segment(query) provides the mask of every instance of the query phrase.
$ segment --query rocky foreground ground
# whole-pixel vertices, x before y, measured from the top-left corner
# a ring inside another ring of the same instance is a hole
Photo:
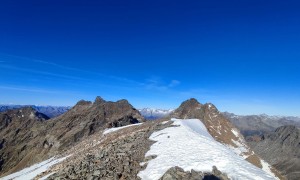
[[[102,132],[96,134],[87,140],[84,141],[73,148],[63,153],[62,156],[69,154],[73,154],[68,159],[61,164],[60,163],[38,177],[40,177],[51,174],[48,178],[52,180],[63,179],[86,179],[90,180],[97,179],[105,179],[109,180],[113,179],[130,180],[140,179],[137,175],[139,171],[143,170],[146,166],[148,161],[155,157],[151,156],[149,157],[145,157],[146,152],[150,149],[150,147],[154,142],[148,139],[153,132],[172,126],[170,121],[167,123],[162,123],[163,119],[159,121],[151,122],[147,122],[140,125],[130,127],[103,135]],[[205,177],[212,177],[226,180],[229,178],[215,167],[212,167],[212,172],[198,172],[196,171],[186,172],[182,169],[178,167],[170,168],[161,179],[163,180],[182,179],[192,180],[201,179]]]

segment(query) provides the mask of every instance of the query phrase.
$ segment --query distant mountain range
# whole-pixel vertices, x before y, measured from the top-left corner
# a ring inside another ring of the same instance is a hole
[[[168,115],[174,111],[174,109],[162,109],[148,108],[144,108],[142,109],[138,109],[142,115],[143,117],[144,115],[145,119],[150,120],[154,120],[162,118]]]
[[[232,122],[241,132],[246,138],[255,135],[261,135],[267,132],[273,132],[277,128],[281,126],[290,125],[297,126],[295,127],[300,127],[300,117],[286,116],[270,116],[265,114],[257,115],[237,115],[232,113],[226,112],[221,113]],[[54,118],[63,114],[72,108],[71,106],[48,106],[26,105],[0,105],[0,113],[12,109],[17,109],[28,106],[31,107],[37,111],[46,115],[50,118]],[[146,108],[137,109],[146,120],[156,120],[167,116],[174,112],[174,109],[168,109]]]
[[[300,117],[286,116],[270,116],[265,114],[259,115],[236,115],[232,113],[224,112],[223,115],[229,119],[241,132],[244,136],[246,138],[255,135],[261,135],[268,132],[272,132],[276,130],[279,127],[288,125],[292,125],[298,127],[300,127]]]
[[[46,115],[50,118],[56,117],[63,114],[72,108],[70,107],[72,106],[46,106],[28,105],[0,105],[0,112],[3,112],[9,110],[17,109],[25,107],[31,107],[37,111]]]

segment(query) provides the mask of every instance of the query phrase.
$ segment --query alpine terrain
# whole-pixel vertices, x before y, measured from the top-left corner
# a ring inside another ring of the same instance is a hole
[[[250,138],[255,135],[262,135],[262,134],[275,131],[278,127],[289,125],[300,127],[300,118],[298,117],[286,116],[269,116],[265,114],[259,115],[248,115],[244,116],[240,115],[236,115],[232,113],[224,112],[223,115],[231,121],[241,132],[246,138]]]
[[[292,180],[296,180],[300,179],[300,129],[297,127],[289,125],[291,126],[282,126],[278,128],[273,132],[263,134],[260,138],[256,141],[249,142],[249,144],[253,149],[259,155],[283,173],[287,178]]]
[[[156,121],[145,121],[138,110],[134,108],[125,100],[110,102],[99,97],[93,102],[80,100],[74,107],[64,114],[58,117],[46,120],[43,115],[37,113],[32,108],[27,110],[21,109],[1,113],[1,130],[3,139],[1,145],[1,173],[2,179],[122,179],[138,179],[151,180],[160,179],[164,180],[179,179],[189,180],[210,178],[215,179],[285,179],[277,170],[252,151],[237,128],[219,112],[213,104],[201,104],[195,99],[190,99],[184,102],[168,116]],[[27,122],[26,125],[19,126],[20,122]],[[26,134],[20,137],[21,132]],[[15,129],[19,129],[17,134]]]

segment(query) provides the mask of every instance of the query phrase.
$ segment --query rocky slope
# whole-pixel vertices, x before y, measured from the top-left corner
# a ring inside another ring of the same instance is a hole
[[[289,178],[287,179],[295,180],[300,179],[300,129],[294,126],[283,126],[278,128],[273,132],[264,134],[258,142],[251,142],[250,144],[256,153],[258,154],[271,164],[281,171],[285,175]]]
[[[268,132],[273,132],[277,128],[281,126],[290,125],[300,127],[300,118],[298,117],[286,116],[269,116],[264,114],[260,115],[245,115],[247,116],[236,115],[232,113],[231,113],[226,112],[222,114],[231,121],[241,132],[246,138],[255,135],[261,135]]]
[[[30,107],[26,107],[24,108],[18,109],[0,113],[0,172],[7,171],[18,164],[14,162],[19,162],[27,156],[30,148],[34,147],[35,144],[31,141],[34,139],[39,137],[39,131],[45,130],[43,125],[45,121],[49,119],[46,115],[40,113]]]
[[[61,116],[45,121],[40,120],[36,118],[31,113],[16,115],[16,112],[24,112],[24,109],[17,110],[13,110],[13,113],[1,113],[2,117],[1,126],[5,126],[5,129],[1,131],[3,139],[1,143],[0,157],[2,166],[1,174],[6,173],[10,173],[47,158],[63,152],[94,133],[109,127],[117,127],[125,125],[132,124],[144,121],[144,119],[137,110],[132,107],[126,100],[122,100],[115,102],[106,101],[99,97],[98,96],[94,102],[80,101],[70,110]],[[15,126],[6,126],[7,122],[11,122]],[[26,122],[24,127],[18,122]],[[15,115],[20,119],[12,119]],[[31,108],[27,108],[32,111],[37,112]],[[25,135],[19,132],[26,132]]]
[[[0,105],[0,112],[4,112],[9,110],[18,109],[26,107],[31,107],[37,111],[48,116],[50,118],[56,117],[63,114],[64,113],[68,111],[68,110],[72,108],[69,106],[45,106],[27,105]]]
[[[46,179],[120,179],[128,179],[133,180],[137,179],[166,180],[175,180],[216,179],[226,180],[230,179],[265,179],[275,179],[267,173],[249,163],[221,144],[212,139],[207,130],[199,119],[184,120],[175,119],[166,121],[150,121],[138,124],[134,126],[130,125],[122,128],[113,128],[98,132],[85,139],[60,155],[64,158],[58,158],[56,164],[54,159],[40,163],[34,167],[30,168],[3,178],[3,180],[13,178],[17,178],[21,179],[29,176]],[[168,149],[163,148],[159,150],[171,157],[151,154],[150,151],[156,149],[157,146],[167,146]],[[46,167],[53,161],[55,165],[50,168]],[[152,138],[160,138],[158,142],[152,140]],[[198,127],[201,132],[194,132]],[[164,162],[155,164],[156,160]],[[189,127],[189,122],[193,122]],[[170,141],[172,145],[167,144]],[[186,143],[191,144],[188,147]],[[173,156],[172,160],[168,159]],[[174,139],[177,143],[173,143]],[[173,133],[169,134],[168,131]],[[159,141],[164,140],[164,142]]]

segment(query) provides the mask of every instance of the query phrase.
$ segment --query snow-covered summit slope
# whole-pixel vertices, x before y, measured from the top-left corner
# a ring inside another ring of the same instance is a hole
[[[210,134],[204,124],[199,119],[187,119],[183,120],[179,119],[172,119],[174,127],[170,127],[156,132],[151,135],[150,139],[156,142],[151,147],[146,156],[156,155],[157,157],[149,161],[145,170],[139,172],[138,176],[145,180],[153,180],[161,178],[168,169],[172,167],[178,166],[182,168],[186,171],[195,170],[197,171],[210,172],[215,165],[222,172],[227,174],[230,179],[251,179],[260,180],[277,179],[273,175],[269,174],[261,169],[248,162],[242,157],[238,155],[229,148],[215,140]]]
[[[274,174],[280,179],[285,179],[275,168],[269,165],[267,166],[263,166],[262,159],[258,156],[255,153],[246,143],[244,138],[237,128],[212,104],[210,103],[203,104],[199,103],[196,99],[192,98],[185,101],[170,115],[172,118],[183,119],[200,119],[205,126],[210,135],[218,142],[230,148],[234,152],[238,155],[242,157],[247,161],[259,168],[264,169],[269,172],[270,170]]]

